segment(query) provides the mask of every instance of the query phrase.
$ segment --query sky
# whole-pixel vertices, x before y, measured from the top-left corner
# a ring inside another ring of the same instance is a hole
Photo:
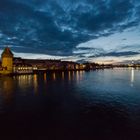
[[[90,61],[90,62],[107,63],[123,63],[140,62],[140,0],[23,0],[0,0],[0,54],[5,46],[9,46],[13,51],[15,56],[19,57],[37,59],[58,59],[81,62]]]

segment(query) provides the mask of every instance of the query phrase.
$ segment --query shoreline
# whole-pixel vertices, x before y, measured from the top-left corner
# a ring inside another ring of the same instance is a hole
[[[17,73],[4,74],[0,73],[0,76],[10,76],[25,75],[29,75],[38,74],[47,73],[62,72],[72,72],[83,71],[87,72],[99,70],[111,69],[118,68],[129,68],[140,69],[140,67],[135,67],[133,66],[129,67],[125,67],[116,66],[112,67],[102,67],[91,69],[82,69],[72,70],[74,69],[68,70],[33,70],[33,72],[25,72],[21,73],[23,72]]]

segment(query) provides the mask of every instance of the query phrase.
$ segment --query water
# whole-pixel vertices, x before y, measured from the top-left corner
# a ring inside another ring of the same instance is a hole
[[[140,140],[140,70],[131,69],[112,69],[87,72],[82,71],[76,72],[65,72],[49,73],[29,75],[24,75],[9,77],[0,77],[0,138],[4,139],[25,140],[29,139],[32,140],[51,140],[91,140],[95,139],[122,140]]]

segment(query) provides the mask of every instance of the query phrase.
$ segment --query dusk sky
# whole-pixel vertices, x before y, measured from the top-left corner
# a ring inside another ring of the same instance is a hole
[[[88,61],[108,63],[136,61],[140,61],[140,0],[0,0],[0,54],[4,48],[7,44],[11,48],[15,55],[16,56],[26,58],[55,59],[69,60],[76,61]]]

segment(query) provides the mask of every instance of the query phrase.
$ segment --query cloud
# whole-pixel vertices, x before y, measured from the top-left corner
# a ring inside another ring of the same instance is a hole
[[[114,56],[118,57],[123,56],[128,57],[131,55],[136,55],[140,53],[140,37],[139,30],[138,32],[139,27],[135,28],[132,28],[123,32],[117,33],[115,33],[109,36],[100,37],[96,39],[91,40],[87,42],[77,45],[75,50],[74,53],[81,54],[86,56],[88,55],[89,57],[94,59],[95,57],[112,56],[112,57]]]
[[[108,54],[114,56],[120,54],[125,56],[128,52],[128,56],[135,52],[134,49],[139,50],[140,41],[140,29],[139,25],[140,19],[140,2],[137,0],[116,0],[118,1],[110,0],[68,0],[70,1],[62,0],[23,0],[25,1],[17,0],[5,0],[0,2],[0,46],[6,45],[15,46],[13,50],[18,53],[37,53],[45,55],[58,56],[65,57],[72,56],[77,59],[87,59],[92,56],[104,56]],[[24,47],[17,47],[22,46]]]
[[[111,52],[107,54],[104,55],[106,56],[131,56],[135,55],[140,54],[139,52],[134,52],[129,51],[125,52]]]
[[[78,61],[81,59],[76,56],[63,56],[53,55],[49,55],[37,53],[21,53],[17,52],[19,53],[12,51],[14,55],[14,57],[20,57],[24,59],[46,59],[55,60],[70,61]],[[2,54],[3,50],[1,48],[0,50],[0,54]]]

